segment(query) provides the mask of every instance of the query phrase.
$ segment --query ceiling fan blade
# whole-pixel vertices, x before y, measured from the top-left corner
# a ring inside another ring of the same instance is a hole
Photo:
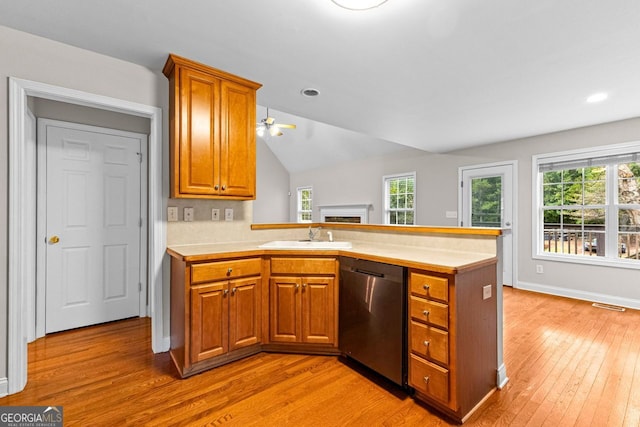
[[[285,128],[292,129],[296,129],[296,125],[294,124],[283,124],[277,123],[279,124],[275,124],[280,128]]]

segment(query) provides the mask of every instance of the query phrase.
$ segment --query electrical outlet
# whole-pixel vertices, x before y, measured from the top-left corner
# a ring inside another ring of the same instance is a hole
[[[167,219],[169,222],[173,222],[178,221],[178,208],[176,207],[168,207],[167,214]]]
[[[225,221],[233,221],[234,219],[234,213],[233,208],[225,208],[224,212],[225,214]]]
[[[446,218],[457,218],[457,211],[446,211],[445,214]]]
[[[212,222],[213,221],[219,221],[220,217],[220,209],[214,208],[212,208],[211,215]]]
[[[492,287],[491,285],[487,285],[483,287],[483,300],[485,300],[491,298],[492,294]]]
[[[544,272],[544,270],[543,265],[536,265],[536,273],[539,274],[543,274]]]
[[[194,219],[194,208],[190,207],[185,207],[184,210],[184,216],[183,218],[185,222],[192,222]]]

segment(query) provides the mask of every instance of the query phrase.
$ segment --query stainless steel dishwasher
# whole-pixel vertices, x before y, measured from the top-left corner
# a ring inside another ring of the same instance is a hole
[[[342,353],[366,366],[402,387],[406,387],[407,382],[406,295],[406,269],[398,266],[345,257],[340,257],[339,318],[339,346]]]

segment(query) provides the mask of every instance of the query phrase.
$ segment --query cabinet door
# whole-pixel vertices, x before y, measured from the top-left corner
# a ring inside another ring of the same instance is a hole
[[[301,318],[300,279],[296,277],[277,277],[270,279],[270,338],[272,342],[300,342],[302,329],[301,324]]]
[[[191,360],[194,363],[226,353],[228,349],[228,284],[224,282],[195,287],[191,289],[191,326],[190,330]]]
[[[220,157],[220,126],[218,118],[220,114],[220,80],[207,74],[186,68],[180,68],[180,74],[179,119],[177,119],[179,128],[179,141],[174,148],[174,168],[173,172],[178,178],[177,193],[187,195],[213,195],[219,193]]]
[[[261,279],[258,277],[239,280],[231,281],[229,285],[230,289],[229,304],[229,350],[232,351],[236,349],[259,343],[261,340]]]
[[[302,340],[307,343],[330,344],[335,344],[335,338],[336,315],[335,302],[335,279],[332,277],[309,277],[307,278],[302,278],[302,303],[303,329]]]
[[[255,181],[256,159],[255,137],[256,109],[255,90],[246,87],[232,82],[223,81],[221,85],[221,148],[220,153],[221,195],[255,198]]]

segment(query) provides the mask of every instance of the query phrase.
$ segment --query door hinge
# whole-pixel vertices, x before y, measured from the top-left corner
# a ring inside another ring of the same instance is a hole
[[[139,218],[139,227],[142,227],[143,223],[143,219],[141,218]]]
[[[461,221],[460,224],[461,228],[463,225],[463,221]]]
[[[139,163],[142,163],[142,153],[140,152],[135,153],[137,154],[139,161]]]
[[[460,183],[460,187],[463,188],[464,181],[461,181]]]
[[[138,289],[139,287],[138,291],[141,292],[142,290],[142,285],[140,281],[138,285]]]

